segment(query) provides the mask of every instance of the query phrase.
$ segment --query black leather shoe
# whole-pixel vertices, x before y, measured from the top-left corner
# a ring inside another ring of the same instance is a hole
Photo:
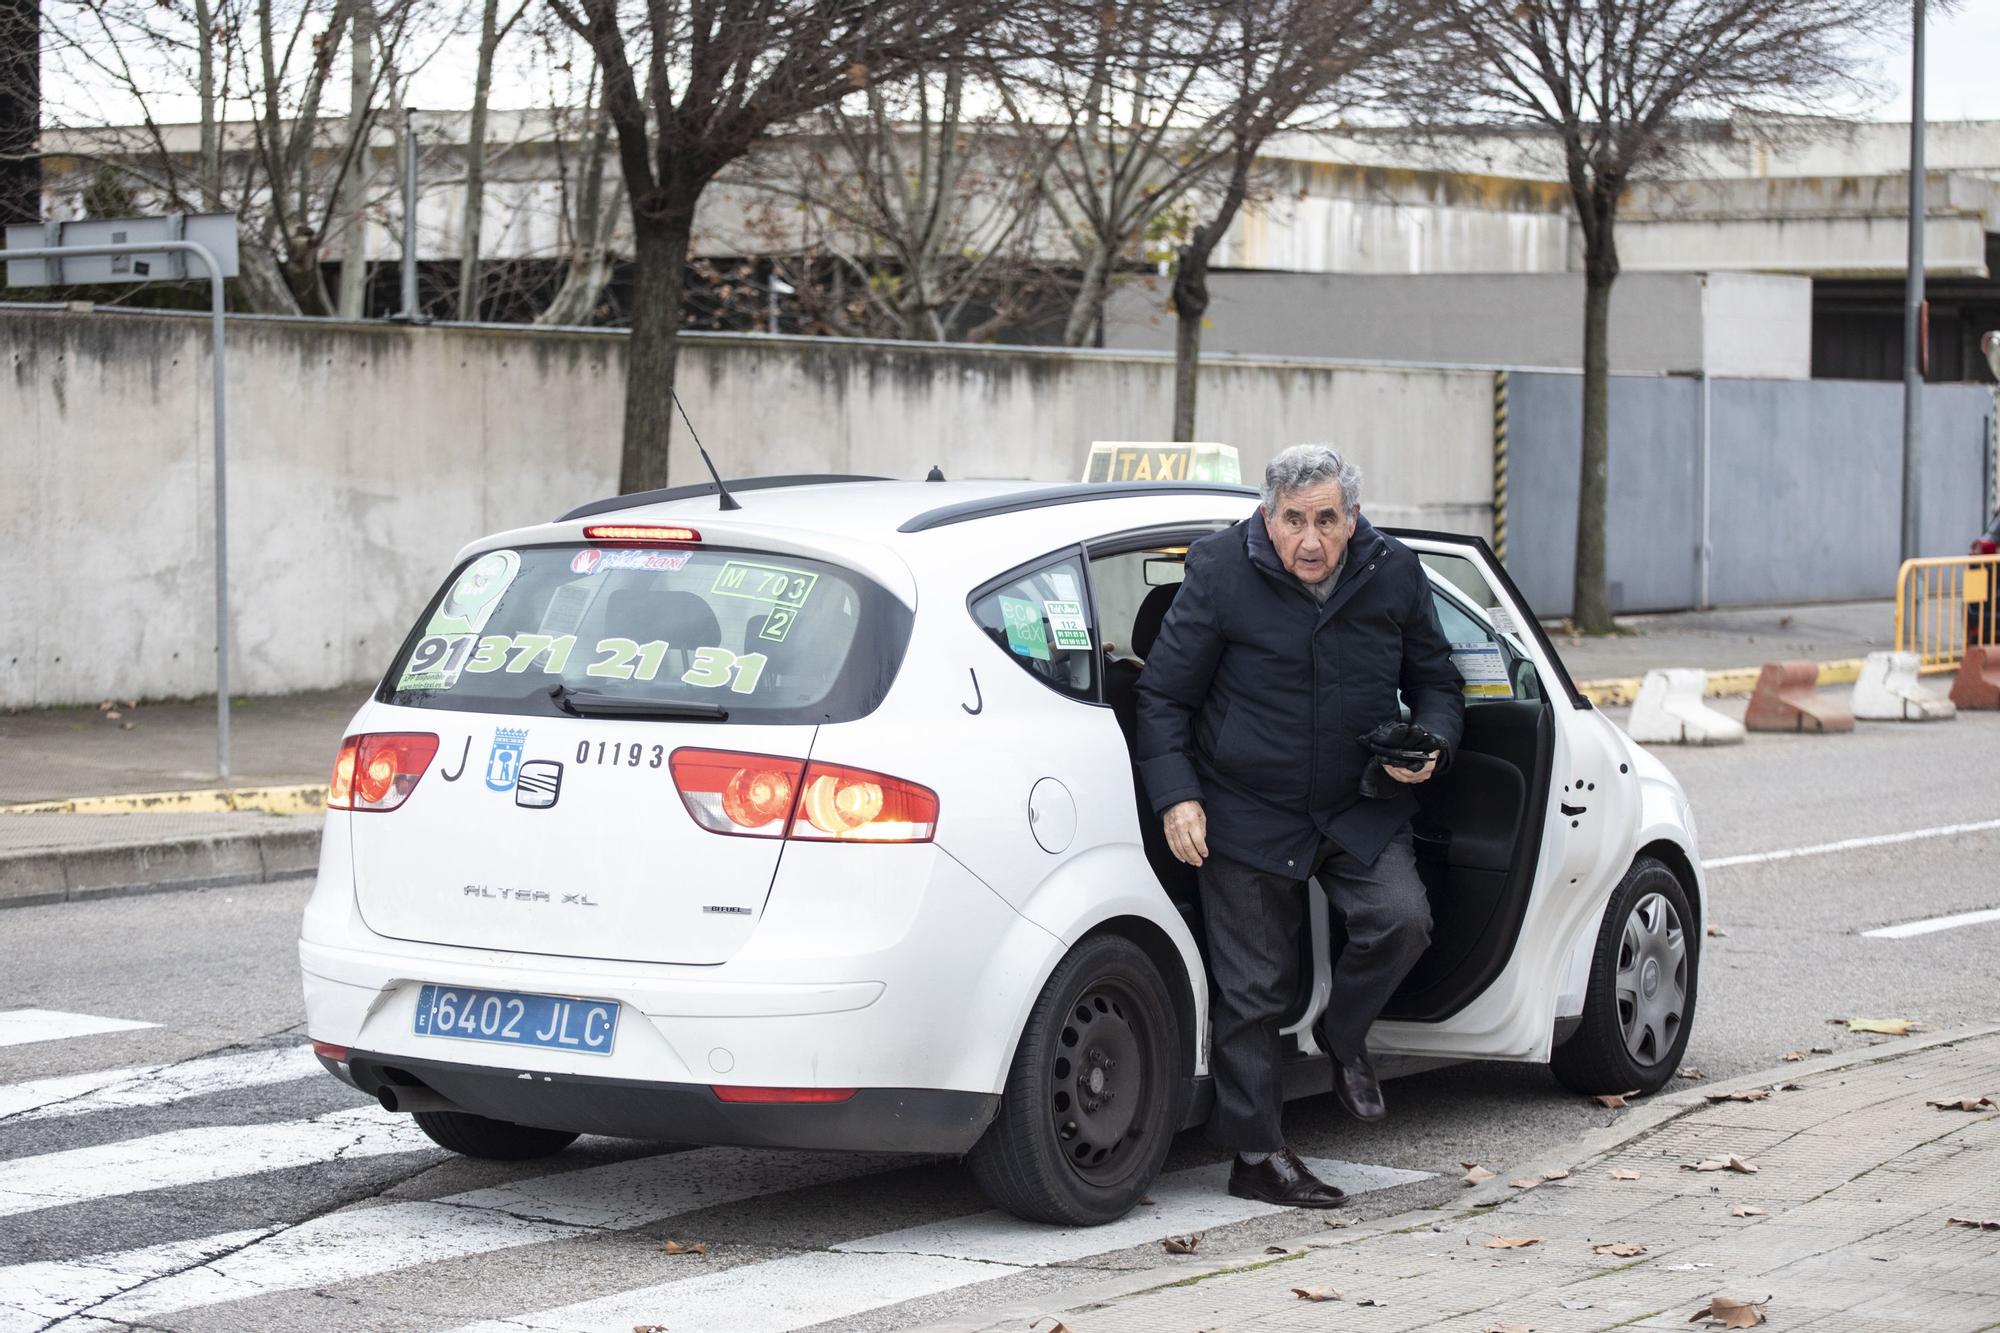
[[[1233,1196],[1258,1200],[1282,1206],[1321,1209],[1340,1207],[1347,1201],[1344,1192],[1319,1180],[1287,1146],[1273,1153],[1262,1162],[1252,1165],[1237,1157],[1230,1173],[1228,1192]]]
[[[1380,1083],[1367,1056],[1363,1055],[1351,1061],[1334,1060],[1334,1090],[1342,1107],[1359,1120],[1372,1122],[1384,1119],[1386,1108]]]

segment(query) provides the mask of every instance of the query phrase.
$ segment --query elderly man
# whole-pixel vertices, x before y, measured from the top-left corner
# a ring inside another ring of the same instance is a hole
[[[1198,869],[1212,978],[1213,1141],[1236,1152],[1229,1192],[1289,1206],[1335,1207],[1343,1192],[1318,1180],[1283,1143],[1279,1025],[1297,997],[1299,938],[1307,920],[1303,885],[1316,874],[1348,931],[1318,1035],[1334,1061],[1334,1090],[1345,1109],[1365,1121],[1384,1115],[1381,1089],[1365,1049],[1367,1031],[1428,943],[1431,918],[1413,857],[1409,821],[1418,807],[1412,789],[1448,762],[1463,728],[1462,684],[1436,616],[1426,575],[1416,555],[1360,517],[1360,471],[1330,447],[1303,444],[1284,450],[1269,465],[1256,514],[1191,546],[1182,585],[1141,676],[1137,757],[1145,786],[1175,856]],[[1398,690],[1412,717],[1399,717]]]

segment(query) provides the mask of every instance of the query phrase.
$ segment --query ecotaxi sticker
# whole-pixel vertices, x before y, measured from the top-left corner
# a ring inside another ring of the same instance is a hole
[[[1462,678],[1464,695],[1469,698],[1488,698],[1513,699],[1514,693],[1500,645],[1491,642],[1453,643],[1450,653],[1450,659]]]
[[[1003,595],[998,598],[1003,618],[1005,634],[1010,648],[1015,654],[1043,661],[1051,660],[1051,650],[1044,630],[1042,608],[1035,601]]]
[[[1065,651],[1078,648],[1086,649],[1090,648],[1090,626],[1083,622],[1083,602],[1042,602],[1042,609],[1049,617],[1049,632],[1055,636],[1056,647]]]
[[[576,553],[569,566],[574,574],[591,575],[617,570],[661,571],[672,572],[684,569],[693,553],[686,551],[605,550],[588,548]]]

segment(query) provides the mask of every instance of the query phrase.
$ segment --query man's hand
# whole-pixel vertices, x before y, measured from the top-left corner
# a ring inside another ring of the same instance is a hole
[[[1201,866],[1209,854],[1206,844],[1206,823],[1204,807],[1200,801],[1187,800],[1170,807],[1163,816],[1165,836],[1174,855],[1182,862],[1195,867]]]
[[[1419,784],[1428,780],[1436,771],[1438,752],[1432,751],[1432,757],[1419,769],[1413,771],[1393,764],[1385,763],[1381,766],[1385,774],[1397,782],[1409,785]]]

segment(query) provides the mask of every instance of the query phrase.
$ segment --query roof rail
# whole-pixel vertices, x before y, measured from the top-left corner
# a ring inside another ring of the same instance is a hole
[[[1008,513],[1103,499],[1129,498],[1167,494],[1236,496],[1254,500],[1260,493],[1252,487],[1221,483],[1185,482],[1154,482],[1150,483],[1075,483],[960,502],[925,511],[901,524],[899,532],[912,533]]]
[[[560,516],[556,521],[561,522],[645,505],[717,495],[719,490],[713,481],[615,496],[581,505]],[[744,478],[727,482],[728,491],[735,493],[823,484],[892,480],[884,477],[850,474],[799,474]]]

